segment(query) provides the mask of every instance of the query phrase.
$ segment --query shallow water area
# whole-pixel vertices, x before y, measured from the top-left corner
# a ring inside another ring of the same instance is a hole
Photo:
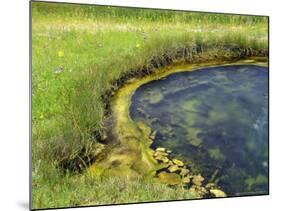
[[[202,174],[210,182],[215,182],[229,195],[243,195],[264,194],[268,193],[268,67],[248,64],[245,65],[231,65],[202,68],[195,71],[177,72],[160,79],[151,81],[140,86],[133,95],[130,110],[130,116],[135,121],[142,121],[149,125],[152,129],[158,132],[151,148],[162,147],[172,150],[174,156],[183,160],[195,171]]]

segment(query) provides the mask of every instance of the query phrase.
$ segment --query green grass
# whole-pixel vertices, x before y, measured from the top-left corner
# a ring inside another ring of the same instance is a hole
[[[43,208],[66,207],[109,204],[113,204],[156,201],[188,199],[192,199],[197,197],[196,193],[191,193],[185,189],[178,187],[170,188],[163,184],[150,180],[132,180],[128,182],[128,178],[114,177],[101,178],[99,177],[91,177],[87,175],[82,175],[64,174],[59,171],[55,167],[51,168],[49,164],[41,164],[46,168],[42,169],[35,167],[33,190],[33,208]],[[37,174],[36,171],[44,171]]]
[[[257,54],[267,52],[267,17],[258,17],[225,15],[138,9],[130,9],[84,5],[66,5],[55,3],[46,3],[32,2],[32,152],[33,208],[94,204],[127,202],[148,200],[177,199],[178,191],[162,185],[140,181],[125,184],[126,193],[116,196],[120,192],[117,187],[112,187],[112,183],[120,183],[114,178],[101,182],[99,178],[82,180],[77,176],[71,176],[71,172],[65,174],[58,166],[73,169],[78,165],[86,166],[100,149],[102,145],[97,143],[96,135],[103,132],[106,128],[106,116],[102,97],[106,90],[113,89],[112,81],[117,80],[127,72],[144,67],[151,67],[151,58],[160,58],[165,54],[172,58],[179,57],[178,52],[183,49],[188,49],[192,52],[197,46],[201,47],[200,57],[196,56],[196,52],[190,54],[189,62],[200,60],[213,60],[217,58],[236,58],[246,49]],[[128,197],[133,191],[137,191],[133,198]],[[157,189],[164,195],[159,199]],[[105,192],[110,192],[114,196],[110,197]]]

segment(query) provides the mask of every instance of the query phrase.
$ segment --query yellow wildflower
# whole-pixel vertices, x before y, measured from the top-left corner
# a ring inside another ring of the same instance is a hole
[[[61,50],[59,51],[58,52],[58,57],[63,57],[64,56],[64,52]]]

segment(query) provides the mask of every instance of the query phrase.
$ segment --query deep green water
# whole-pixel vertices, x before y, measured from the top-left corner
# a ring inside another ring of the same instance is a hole
[[[163,79],[152,81],[139,87],[133,95],[130,110],[130,114],[133,120],[146,122],[153,130],[157,130],[157,136],[151,148],[164,147],[173,151],[173,155],[185,161],[196,171],[200,172],[208,180],[216,183],[229,195],[243,195],[264,194],[268,193],[268,68],[254,65],[235,65],[231,66],[221,66],[201,69],[191,72],[182,72],[172,74]]]

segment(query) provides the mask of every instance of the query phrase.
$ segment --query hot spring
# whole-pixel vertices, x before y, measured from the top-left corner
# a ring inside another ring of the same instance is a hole
[[[133,95],[130,110],[130,116],[135,121],[142,121],[149,125],[152,129],[158,132],[151,148],[164,147],[172,151],[173,155],[183,160],[195,171],[200,172],[209,182],[214,182],[226,192],[229,196],[263,194],[268,193],[268,68],[260,66],[247,64],[248,65],[231,65],[203,68],[192,71],[174,73],[158,80],[154,80],[140,86]]]

